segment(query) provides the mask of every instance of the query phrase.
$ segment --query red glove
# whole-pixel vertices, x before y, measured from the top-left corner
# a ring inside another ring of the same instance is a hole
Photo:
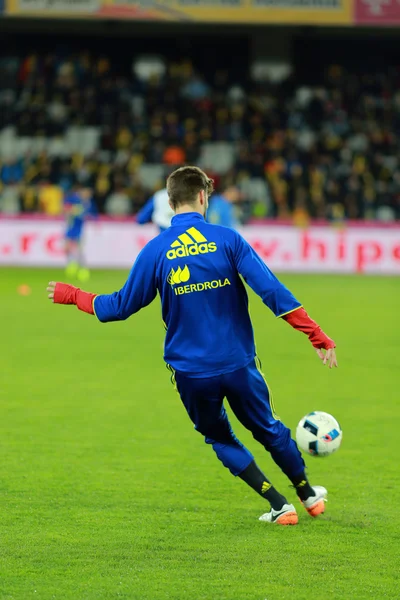
[[[326,350],[337,347],[336,346],[335,342],[324,333],[315,321],[312,320],[304,309],[301,307],[281,317],[286,321],[294,328],[305,333],[308,337],[314,348],[320,349],[322,348]]]
[[[74,286],[67,284],[57,282],[54,291],[54,303],[69,305],[73,304],[77,306],[79,310],[86,312],[86,313],[94,315],[93,302],[96,294],[85,292]]]

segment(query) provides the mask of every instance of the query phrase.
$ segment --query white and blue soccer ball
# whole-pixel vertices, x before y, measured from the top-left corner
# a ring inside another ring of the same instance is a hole
[[[328,456],[339,449],[342,439],[342,431],[340,426],[336,419],[331,415],[325,412],[319,411],[315,411],[308,414],[301,419],[296,430],[296,440],[298,445],[301,450],[314,456],[324,457]]]

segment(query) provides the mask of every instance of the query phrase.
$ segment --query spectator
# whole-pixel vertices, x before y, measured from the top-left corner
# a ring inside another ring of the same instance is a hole
[[[182,164],[186,162],[186,155],[183,147],[173,145],[166,148],[163,157],[163,162],[170,166]]]
[[[63,53],[32,53],[24,57],[5,55],[0,58],[0,119],[1,153],[0,178],[3,210],[44,210],[53,214],[58,211],[60,188],[65,195],[76,184],[92,187],[99,211],[118,215],[136,212],[159,186],[168,167],[189,162],[200,164],[210,156],[215,158],[204,167],[217,171],[220,177],[230,176],[247,198],[250,214],[287,219],[292,217],[300,224],[314,217],[340,221],[347,218],[382,219],[400,219],[400,147],[400,99],[396,70],[370,71],[367,75],[333,64],[313,87],[296,84],[296,73],[286,82],[249,82],[218,67],[218,57],[207,73],[197,70],[189,59],[171,63],[161,57],[142,61],[132,69],[123,61],[115,66],[107,53],[96,56],[84,51],[67,53],[64,48]],[[225,149],[218,155],[217,146]]]
[[[48,183],[39,186],[39,206],[42,212],[54,216],[62,214],[63,204],[63,191],[60,186]]]
[[[5,185],[12,185],[21,182],[24,173],[23,170],[22,160],[11,159],[6,161],[1,168],[0,174],[0,178],[1,182]]]
[[[189,79],[184,85],[181,90],[182,96],[190,100],[201,100],[209,96],[210,92],[210,88],[199,74],[193,74]]]

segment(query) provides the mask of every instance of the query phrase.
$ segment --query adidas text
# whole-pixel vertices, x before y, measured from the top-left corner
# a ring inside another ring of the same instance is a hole
[[[217,246],[215,242],[210,242],[208,243],[197,243],[186,246],[181,246],[175,249],[171,249],[166,253],[166,257],[170,260],[177,258],[180,258],[202,254],[216,252]]]

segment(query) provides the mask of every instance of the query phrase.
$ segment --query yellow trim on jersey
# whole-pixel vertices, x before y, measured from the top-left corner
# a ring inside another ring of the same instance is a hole
[[[92,303],[92,307],[94,314],[98,320],[99,320],[99,319],[96,312],[95,307],[95,301],[97,297],[96,295],[93,299]]]
[[[264,380],[265,383],[268,391],[269,397],[269,402],[274,419],[279,420],[280,420],[280,418],[277,414],[275,408],[272,392],[268,384],[265,376],[263,372],[262,371],[262,365],[260,360],[258,356],[256,354],[255,359],[255,364],[257,369]]]
[[[172,366],[167,363],[166,364],[167,369],[171,372],[171,379],[170,377],[171,382],[174,387],[175,391],[179,394],[176,381],[175,371]]]
[[[289,314],[301,308],[303,308],[303,305],[301,305],[291,310],[281,314],[276,316],[276,318],[280,318]]]

